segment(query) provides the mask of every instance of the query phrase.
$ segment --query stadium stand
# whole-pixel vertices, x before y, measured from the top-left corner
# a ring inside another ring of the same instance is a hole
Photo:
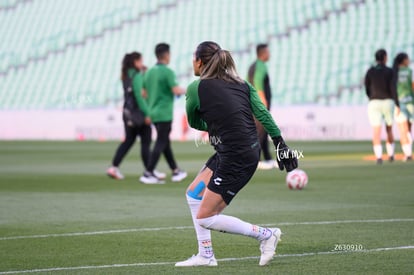
[[[400,51],[406,51],[410,56],[414,56],[414,17],[408,13],[414,10],[414,0],[313,0],[283,1],[211,0],[207,6],[202,0],[114,1],[110,0],[68,1],[24,0],[2,0],[0,4],[0,32],[2,39],[0,46],[0,109],[59,109],[96,108],[118,103],[122,95],[119,74],[120,61],[125,52],[136,50],[143,53],[147,65],[154,64],[153,48],[156,43],[166,41],[172,45],[173,57],[171,66],[177,72],[181,85],[187,85],[192,79],[191,60],[194,47],[203,40],[214,40],[233,52],[241,74],[245,76],[249,64],[253,61],[255,43],[269,42],[272,56],[269,66],[275,103],[279,105],[302,104],[343,105],[358,105],[366,102],[362,81],[365,72],[372,62],[374,51],[380,47],[386,48],[391,56]]]

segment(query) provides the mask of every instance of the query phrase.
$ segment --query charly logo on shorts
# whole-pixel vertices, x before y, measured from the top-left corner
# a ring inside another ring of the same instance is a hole
[[[218,177],[217,177],[213,180],[216,185],[220,185],[222,182],[222,178]]]

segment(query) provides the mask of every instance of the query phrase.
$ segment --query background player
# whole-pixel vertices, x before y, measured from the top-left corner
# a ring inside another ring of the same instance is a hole
[[[119,169],[119,165],[132,146],[135,142],[138,135],[141,139],[141,158],[146,171],[147,170],[150,151],[151,135],[151,123],[147,104],[142,95],[142,88],[143,78],[142,71],[146,68],[143,64],[142,54],[135,52],[125,55],[122,62],[121,79],[123,83],[124,95],[124,107],[123,118],[125,133],[125,139],[119,146],[113,158],[111,167],[107,171],[107,175],[115,179],[125,179]]]
[[[408,55],[405,53],[400,53],[395,57],[393,65],[394,75],[396,80],[397,90],[400,107],[400,113],[396,116],[396,120],[398,124],[400,133],[400,141],[403,153],[405,154],[404,161],[412,160],[412,147],[411,126],[414,119],[414,97],[412,77],[412,72],[409,66],[410,61]]]
[[[386,66],[387,58],[387,54],[384,49],[380,49],[375,53],[376,65],[370,68],[366,74],[365,83],[366,93],[369,99],[368,110],[369,121],[373,129],[373,150],[377,160],[377,164],[382,164],[381,126],[384,119],[387,133],[386,148],[390,162],[394,160],[394,139],[392,130],[394,111],[396,105],[396,113],[399,113],[399,104],[395,84],[393,80],[393,70]]]
[[[171,131],[173,116],[174,95],[183,95],[186,91],[177,84],[175,73],[167,66],[170,62],[170,46],[164,42],[156,45],[155,50],[155,54],[157,58],[157,64],[146,72],[144,80],[144,87],[147,91],[149,104],[150,117],[157,131],[157,138],[152,152],[149,159],[149,163],[147,169],[144,174],[140,179],[142,183],[149,184],[153,184],[162,183],[161,179],[166,176],[155,172],[155,169],[160,157],[161,153],[163,153],[172,172],[172,181],[176,182],[182,180],[188,176],[186,172],[179,169],[174,158],[169,136]]]
[[[241,79],[237,74],[232,56],[215,42],[203,42],[197,47],[193,62],[194,73],[201,78],[188,86],[186,108],[190,127],[209,132],[210,137],[219,137],[220,142],[213,144],[216,153],[210,158],[187,190],[187,199],[191,212],[199,246],[199,253],[185,261],[176,263],[176,266],[217,266],[213,251],[210,230],[242,235],[257,239],[260,243],[261,256],[259,264],[266,265],[273,257],[281,232],[279,228],[266,228],[251,224],[234,217],[220,214],[242,188],[247,184],[256,170],[260,153],[260,147],[253,115],[262,123],[271,136],[279,154],[286,157],[277,158],[280,169],[290,171],[297,167],[297,159],[289,151],[271,115],[261,101],[253,87]]]
[[[271,98],[272,97],[267,67],[265,63],[270,59],[270,52],[267,44],[259,44],[256,48],[257,60],[249,67],[248,74],[248,80],[254,87],[257,91],[260,98],[263,104],[270,110]],[[263,170],[271,169],[275,166],[275,162],[272,157],[269,151],[268,138],[268,134],[261,123],[256,119],[255,121],[261,147],[262,148],[264,161],[259,161],[258,169],[265,169]]]

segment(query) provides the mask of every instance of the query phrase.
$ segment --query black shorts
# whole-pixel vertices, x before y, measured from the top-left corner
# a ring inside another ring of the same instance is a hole
[[[205,166],[212,170],[213,174],[207,187],[213,192],[221,195],[226,204],[229,205],[232,200],[235,196],[248,182],[256,171],[260,155],[260,150],[255,149],[237,157],[233,156],[224,156],[217,153],[212,156],[206,163]]]

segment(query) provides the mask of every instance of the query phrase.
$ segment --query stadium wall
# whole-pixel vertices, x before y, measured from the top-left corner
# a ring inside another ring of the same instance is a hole
[[[99,140],[121,140],[124,134],[120,108],[109,107],[100,109],[84,110],[8,111],[0,111],[0,124],[3,128],[0,132],[0,139],[5,140]],[[366,140],[371,139],[371,128],[368,121],[366,110],[366,106],[344,106],[328,107],[307,105],[309,106],[294,106],[274,108],[272,114],[282,130],[283,134],[287,139],[298,140]],[[185,109],[181,107],[175,109],[175,119],[173,123],[172,140],[199,140],[203,134],[186,126]],[[395,126],[394,132],[398,137],[398,132]]]

